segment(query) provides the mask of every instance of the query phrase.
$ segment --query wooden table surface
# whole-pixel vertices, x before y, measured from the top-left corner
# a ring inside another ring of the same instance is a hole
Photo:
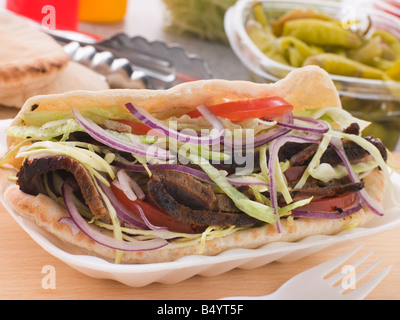
[[[89,277],[73,269],[45,251],[24,232],[3,207],[0,207],[0,299],[154,299],[158,300],[181,299],[193,299],[206,300],[235,295],[260,295],[270,293],[279,288],[284,282],[300,272],[325,261],[362,243],[364,244],[358,255],[374,250],[374,258],[385,258],[376,271],[382,270],[385,266],[392,264],[393,268],[384,281],[368,295],[367,299],[400,299],[400,228],[377,234],[359,240],[330,247],[291,263],[282,263],[274,262],[259,268],[251,270],[236,269],[215,277],[208,277],[196,276],[177,284],[169,285],[155,283],[141,288],[133,288],[112,280],[102,280]],[[107,26],[86,24],[82,26],[84,31],[95,33],[105,36],[113,33],[119,29],[124,29],[132,34],[144,31],[144,26],[138,24],[145,19],[136,12],[140,8],[131,6],[138,1],[131,1],[128,14],[140,18],[130,20],[120,24]],[[44,288],[42,282],[46,275],[42,269],[47,266],[55,267],[56,275],[56,288]],[[0,118],[5,119],[14,117],[17,110],[3,109],[0,113]],[[161,32],[157,29],[149,32],[153,32],[150,37],[157,37]],[[154,0],[142,2],[148,8]],[[161,28],[160,22],[155,24],[149,23],[154,27]],[[400,164],[400,154],[395,154],[396,158]],[[161,13],[155,13],[159,18]]]

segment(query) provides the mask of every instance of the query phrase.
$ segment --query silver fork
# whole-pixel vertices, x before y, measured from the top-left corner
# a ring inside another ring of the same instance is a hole
[[[248,297],[242,296],[224,298],[221,300],[318,300],[360,300],[366,297],[385,277],[390,272],[392,265],[387,267],[373,278],[359,287],[355,287],[356,283],[375,268],[383,259],[379,259],[374,263],[360,272],[356,272],[350,274],[368,258],[374,252],[370,252],[355,262],[348,266],[348,271],[343,270],[327,278],[324,277],[341,265],[358,251],[363,246],[361,245],[353,249],[328,261],[305,271],[295,276],[282,285],[278,290],[271,294],[263,296]],[[355,286],[354,290],[347,293],[345,291]],[[343,281],[340,285],[335,286],[339,281]],[[347,283],[343,283],[346,279]]]

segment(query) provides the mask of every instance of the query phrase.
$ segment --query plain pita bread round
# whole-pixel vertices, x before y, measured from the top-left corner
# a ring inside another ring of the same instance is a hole
[[[0,42],[2,46],[0,53],[0,106],[12,107],[20,109],[28,98],[39,95],[56,94],[76,90],[105,90],[109,89],[106,79],[87,67],[71,61],[61,45],[56,42],[52,37],[34,28],[31,24],[19,17],[0,13]]]
[[[51,83],[56,77],[67,65],[70,59],[63,49],[53,38],[46,34],[37,30],[21,18],[16,16],[0,14],[0,41],[2,48],[0,51],[0,105],[3,98],[8,96],[17,95],[21,89],[26,90],[37,90]]]
[[[77,90],[82,90],[97,91],[109,89],[109,86],[105,78],[88,68],[80,64],[71,61],[53,80],[52,82],[47,85],[37,89],[25,88],[21,88],[18,94],[5,96],[0,100],[2,105],[12,107],[22,108],[27,99],[31,97],[39,95],[56,94]]]

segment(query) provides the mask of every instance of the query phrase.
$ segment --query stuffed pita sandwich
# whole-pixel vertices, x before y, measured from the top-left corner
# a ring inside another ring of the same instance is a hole
[[[9,150],[2,162],[1,181],[3,200],[16,213],[35,222],[42,228],[64,242],[79,249],[81,253],[98,256],[118,263],[151,263],[173,261],[187,255],[216,255],[232,248],[256,248],[275,241],[296,241],[312,235],[335,234],[346,228],[361,226],[383,214],[381,204],[388,175],[386,164],[387,152],[379,139],[361,137],[361,132],[369,124],[353,117],[341,107],[339,96],[328,74],[318,67],[310,66],[292,72],[285,79],[273,84],[258,84],[240,81],[206,80],[182,84],[164,91],[138,90],[77,91],[56,95],[39,96],[29,99],[7,130]]]

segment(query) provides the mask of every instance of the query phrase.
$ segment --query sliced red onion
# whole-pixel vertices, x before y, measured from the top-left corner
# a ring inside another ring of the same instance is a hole
[[[120,169],[117,174],[118,180],[122,189],[127,197],[132,201],[134,201],[138,198],[142,200],[146,197],[143,191],[136,181],[131,178],[124,169]]]
[[[62,189],[62,193],[65,206],[72,219],[80,230],[87,236],[94,241],[102,245],[116,250],[125,251],[142,251],[155,250],[163,247],[167,245],[168,243],[165,239],[155,239],[143,241],[123,241],[117,240],[102,233],[96,230],[90,226],[87,222],[80,214],[74,204],[72,198],[72,187],[68,183],[64,183]]]
[[[288,142],[301,143],[317,143],[321,141],[322,135],[318,135],[305,137],[291,135],[287,135],[277,139],[273,141],[271,147],[270,145],[269,165],[270,192],[270,198],[272,207],[274,210],[275,215],[279,215],[278,211],[279,207],[278,208],[277,193],[277,188],[275,179],[276,171],[276,161],[278,158],[278,154],[281,147]],[[278,218],[277,226],[276,224],[278,233],[280,233],[280,223]]]
[[[102,183],[98,180],[97,179],[97,183],[101,189],[110,201],[111,205],[113,206],[116,211],[118,218],[127,223],[137,228],[145,230],[149,228],[148,227],[145,222],[130,212],[130,210],[123,205],[116,197],[112,191],[111,188],[107,187]]]
[[[289,128],[285,128],[281,126],[278,126],[278,127],[264,134],[258,135],[255,138],[254,142],[254,146],[255,148],[266,144],[280,137],[285,135],[291,131],[291,129]],[[293,124],[293,115],[291,111],[285,113],[280,117],[281,119],[279,123],[288,125]],[[276,121],[276,118],[270,120],[275,121]],[[264,118],[264,120],[268,120],[266,119]]]
[[[146,215],[141,207],[134,202],[138,198],[142,200],[146,197],[143,191],[136,181],[129,176],[123,168],[117,174],[118,179],[113,182],[118,181],[120,186],[125,194],[133,203],[140,213],[142,219],[148,228],[152,230],[167,230],[167,227],[159,227],[154,225],[147,219]]]
[[[140,213],[140,214],[142,218],[145,222],[148,227],[152,230],[159,230],[157,231],[164,230],[168,230],[168,228],[166,227],[161,227],[153,225],[147,218],[145,212],[144,214],[144,210],[138,205],[134,203],[134,204]]]
[[[284,128],[276,128],[267,133],[259,135],[256,136],[254,140],[254,148],[264,145],[288,133],[291,130],[288,130]]]
[[[332,137],[330,144],[336,151],[339,156],[343,162],[347,170],[348,174],[350,178],[353,183],[359,183],[360,180],[357,174],[353,169],[351,164],[345,152],[341,139],[336,137]],[[370,195],[368,193],[365,189],[361,189],[358,193],[364,204],[372,210],[376,214],[383,217],[383,208],[382,204],[375,199]]]
[[[150,229],[153,230],[169,230],[165,227],[154,226],[147,218],[144,212],[134,201],[132,202],[138,209],[140,213],[142,220],[135,215],[118,200],[110,188],[108,188],[99,181],[97,181],[99,186],[108,198],[116,211],[118,218],[134,227],[144,230]]]
[[[181,142],[194,144],[205,145],[214,145],[220,143],[225,133],[225,129],[223,125],[219,119],[204,105],[199,106],[197,109],[207,121],[211,124],[213,128],[209,135],[201,136],[196,136],[182,133],[174,129],[170,128],[147,112],[146,110],[137,106],[133,106],[130,102],[125,106],[136,118],[150,127],[158,131],[160,131],[170,138]]]
[[[165,160],[175,157],[168,151],[158,147],[141,143],[142,142],[134,141],[129,142],[113,135],[102,128],[91,120],[86,118],[82,116],[78,110],[72,108],[72,111],[75,118],[82,126],[91,137],[100,142],[108,146],[121,151],[137,154],[137,155]]]
[[[254,136],[250,144],[248,143],[248,139],[244,138],[234,138],[232,139],[224,138],[223,143],[225,147],[238,150],[245,149],[251,149],[259,147],[268,143],[279,137],[284,135],[291,131],[290,129],[282,128],[274,128],[265,133]]]
[[[320,133],[322,134],[328,132],[329,128],[329,126],[323,121],[318,120],[310,118],[302,117],[292,117],[295,119],[300,120],[305,122],[309,122],[315,125],[314,127],[308,127],[297,125],[293,123],[291,123],[277,122],[277,125],[281,127],[300,131],[316,133]]]
[[[292,210],[292,214],[290,216],[296,217],[307,218],[314,218],[335,219],[339,219],[344,218],[360,211],[362,207],[362,203],[359,201],[360,202],[356,202],[354,206],[345,210],[340,213],[328,212],[322,212],[309,211],[298,209]]]
[[[233,138],[233,142],[226,138],[224,138],[222,142],[225,147],[237,149],[242,150],[240,149],[250,148],[250,149],[259,147],[268,143],[286,134],[292,130],[287,128],[281,127],[276,128],[272,129],[265,133],[254,136],[252,142],[249,146],[246,138]],[[293,124],[293,114],[289,111],[281,116],[280,123]],[[276,121],[276,119],[263,118],[264,121]]]

